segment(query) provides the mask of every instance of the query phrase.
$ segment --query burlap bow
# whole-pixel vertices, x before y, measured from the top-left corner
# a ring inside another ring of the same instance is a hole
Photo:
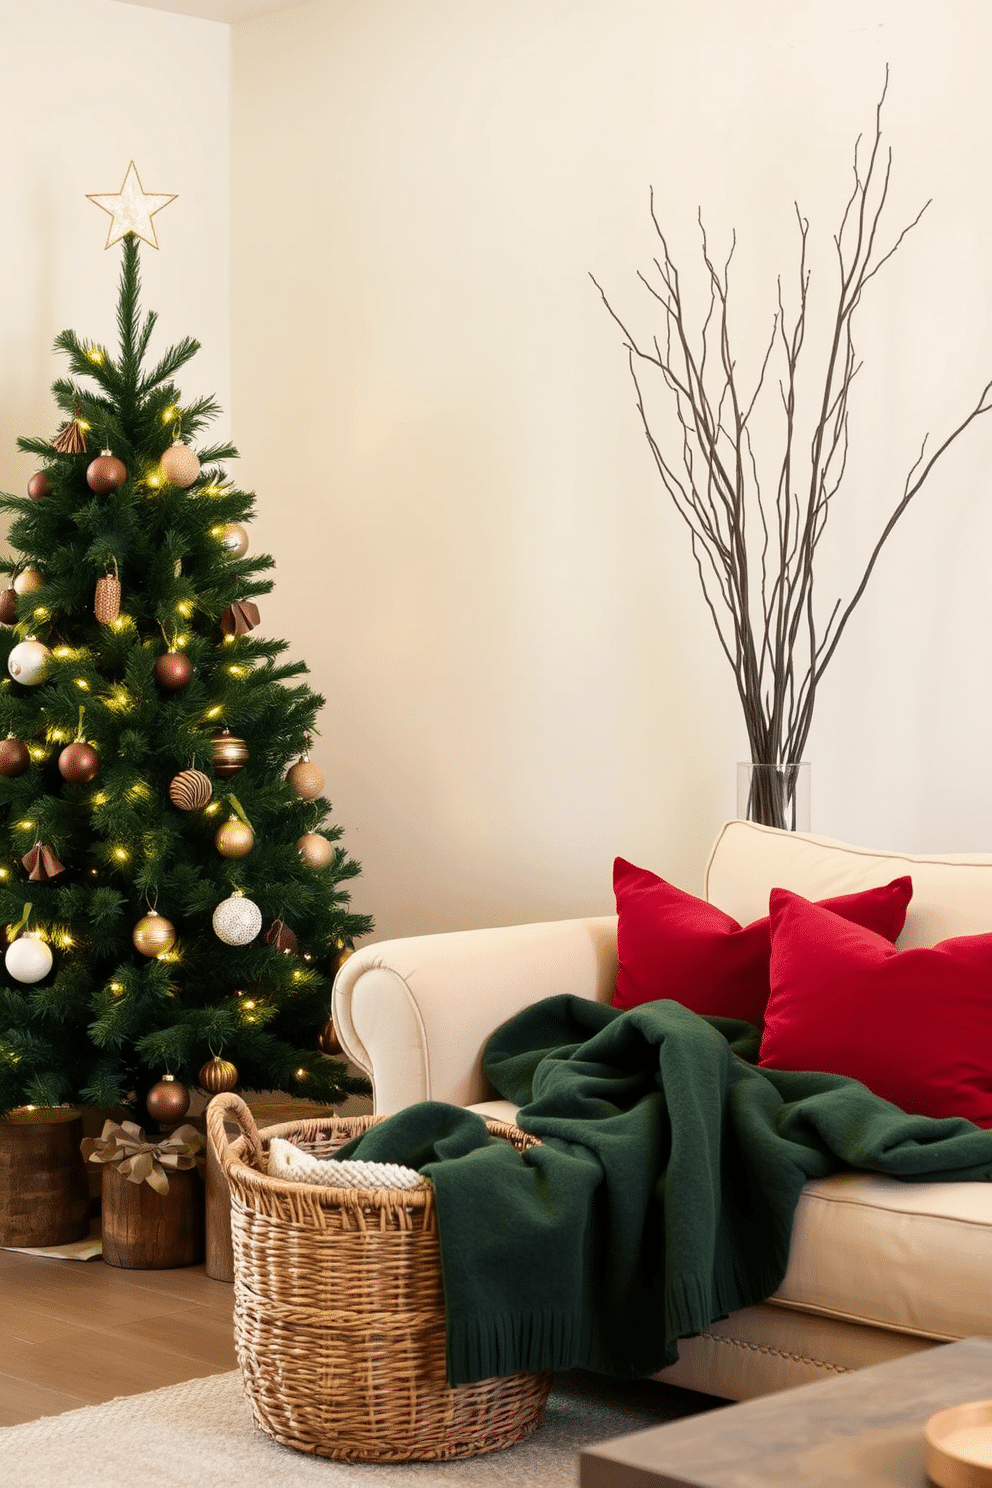
[[[204,1160],[199,1156],[205,1145],[203,1137],[193,1126],[187,1124],[177,1128],[166,1137],[156,1141],[149,1141],[143,1129],[133,1122],[118,1123],[107,1119],[100,1138],[84,1138],[80,1145],[84,1160],[102,1163],[118,1163],[121,1176],[136,1184],[147,1182],[157,1193],[166,1194],[170,1188],[165,1168],[176,1171],[192,1169]]]

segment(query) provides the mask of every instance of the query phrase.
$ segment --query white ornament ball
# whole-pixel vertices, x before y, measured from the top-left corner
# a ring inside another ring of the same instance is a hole
[[[221,902],[215,909],[212,919],[212,926],[217,937],[228,945],[241,946],[249,944],[259,934],[262,924],[262,912],[254,902],[242,895],[236,894]]]
[[[8,670],[12,678],[23,685],[32,686],[41,683],[45,677],[50,656],[49,648],[36,640],[26,640],[13,647],[8,658]]]
[[[177,443],[170,446],[163,454],[160,464],[169,482],[182,488],[187,488],[195,482],[200,472],[200,462],[194,451],[184,444]]]
[[[232,522],[224,525],[220,537],[221,546],[227,553],[234,557],[242,557],[247,553],[249,542],[248,534],[245,528],[240,524]]]
[[[52,968],[53,958],[50,948],[35,932],[26,932],[12,942],[5,953],[5,965],[8,972],[13,978],[23,983],[35,983],[45,977]]]

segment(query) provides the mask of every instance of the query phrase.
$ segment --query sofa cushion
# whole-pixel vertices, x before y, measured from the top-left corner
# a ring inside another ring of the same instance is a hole
[[[618,857],[614,862],[613,880],[618,912],[618,966],[614,1006],[625,1009],[663,998],[672,998],[700,1014],[741,1019],[760,1026],[769,992],[770,925],[767,914],[744,927],[719,908]],[[882,885],[824,900],[825,908],[894,941],[902,930],[912,890],[911,878],[904,876]]]
[[[704,897],[744,924],[767,912],[771,888],[781,885],[814,901],[884,883],[901,874],[911,875],[914,895],[898,942],[902,947],[929,945],[950,937],[992,932],[992,854],[920,855],[873,850],[814,835],[784,831],[738,820],[724,824],[712,849],[704,877]]]
[[[766,1010],[759,1064],[777,1070],[816,1070],[853,1077],[907,1112],[934,1117],[963,1117],[987,1128],[992,1124],[992,934],[956,937],[929,948],[897,949],[874,931],[853,924],[785,889],[773,889],[770,898],[771,922],[770,995]]]
[[[992,1183],[903,1183],[893,1178],[846,1172],[806,1184],[795,1212],[787,1273],[772,1300],[781,1305],[943,1341],[989,1332],[989,1268],[992,1255]]]
[[[940,1341],[989,1332],[989,1271],[992,1254],[992,1182],[913,1183],[851,1171],[806,1183],[795,1210],[787,1272],[771,1301],[781,1307]],[[489,1101],[471,1107],[485,1118],[514,1123],[518,1107],[507,1101]]]

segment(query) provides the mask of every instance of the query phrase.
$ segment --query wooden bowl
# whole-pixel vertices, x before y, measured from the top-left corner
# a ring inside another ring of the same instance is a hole
[[[952,1407],[930,1417],[925,1426],[926,1472],[937,1488],[992,1488],[992,1399]]]

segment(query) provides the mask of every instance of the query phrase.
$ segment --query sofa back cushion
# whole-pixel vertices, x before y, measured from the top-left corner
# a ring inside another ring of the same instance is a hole
[[[711,852],[704,879],[705,898],[744,925],[768,913],[770,891],[779,886],[814,901],[871,888],[907,873],[912,879],[913,893],[899,947],[931,946],[951,937],[992,932],[992,855],[915,855],[872,850],[817,836],[788,832],[744,821],[731,821],[722,828]]]

